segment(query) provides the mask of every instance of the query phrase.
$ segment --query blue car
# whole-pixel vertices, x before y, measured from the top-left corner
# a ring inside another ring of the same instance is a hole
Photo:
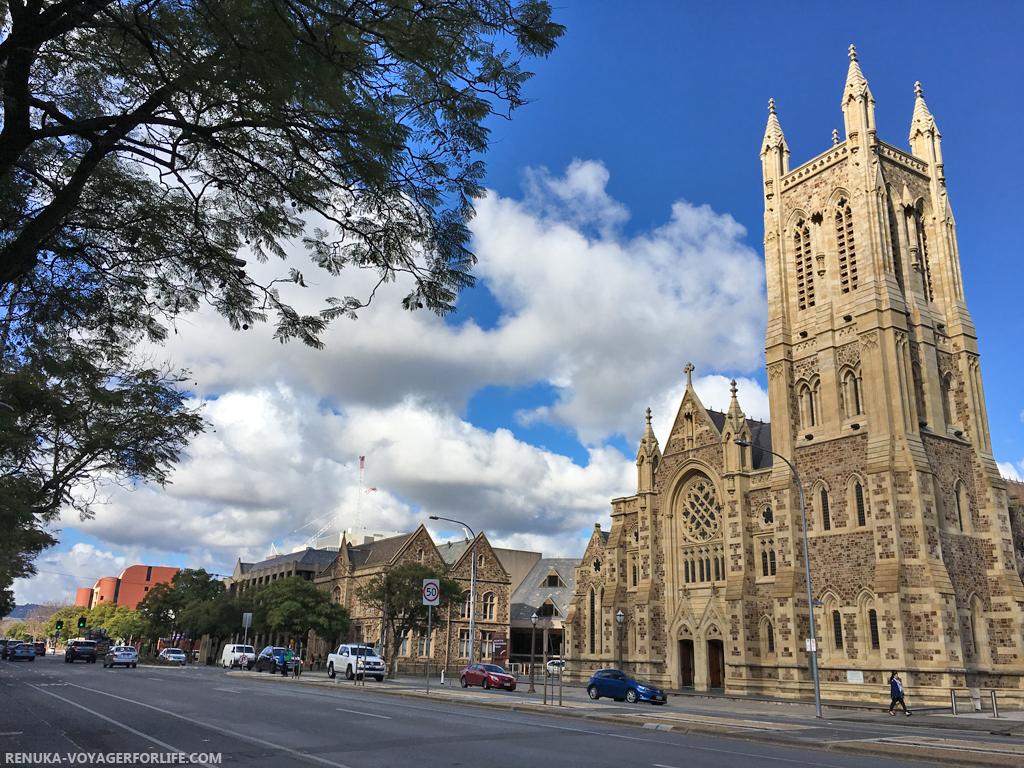
[[[639,701],[648,701],[653,704],[664,705],[667,700],[666,694],[659,688],[641,675],[628,673],[615,669],[604,669],[596,671],[587,683],[587,691],[590,698],[596,700],[603,696],[619,701],[625,701],[632,703]]]
[[[9,658],[12,660],[19,660],[26,659],[34,662],[35,656],[35,649],[33,644],[29,643],[20,643],[9,649]]]

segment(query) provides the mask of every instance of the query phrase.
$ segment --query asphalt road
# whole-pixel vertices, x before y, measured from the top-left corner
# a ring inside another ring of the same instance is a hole
[[[96,754],[133,753],[220,755],[220,764],[261,767],[325,765],[341,768],[385,768],[458,766],[529,767],[599,766],[665,768],[787,767],[890,768],[895,763],[911,767],[896,751],[889,759],[829,754],[821,751],[566,720],[395,697],[367,687],[340,685],[335,688],[291,685],[251,673],[226,675],[217,667],[104,669],[101,664],[64,664],[62,657],[47,656],[32,662],[0,662],[0,765],[14,765],[20,753],[60,756],[62,764],[96,764]],[[826,740],[830,733],[825,725],[818,732],[801,733],[807,740]]]

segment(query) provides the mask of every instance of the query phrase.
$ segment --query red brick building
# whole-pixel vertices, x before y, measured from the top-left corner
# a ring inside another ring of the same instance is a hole
[[[118,577],[104,577],[97,581],[92,588],[81,588],[77,589],[75,605],[90,609],[102,603],[113,603],[134,609],[152,587],[161,583],[169,583],[179,569],[174,567],[135,565],[125,569]]]

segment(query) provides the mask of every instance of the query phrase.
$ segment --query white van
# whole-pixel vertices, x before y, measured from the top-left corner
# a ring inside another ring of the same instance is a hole
[[[238,667],[241,668],[240,660],[244,655],[246,669],[251,670],[255,664],[257,655],[254,650],[253,646],[239,644],[235,645],[229,644],[224,647],[221,660],[222,666],[225,669]]]

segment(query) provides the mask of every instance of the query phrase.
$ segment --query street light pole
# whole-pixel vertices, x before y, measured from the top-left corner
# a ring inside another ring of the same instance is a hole
[[[538,616],[535,611],[531,617],[532,628],[531,635],[531,649],[529,686],[528,693],[535,693],[534,682],[535,645],[536,627],[538,620]]]
[[[441,520],[454,523],[463,526],[470,531],[473,537],[473,555],[471,575],[470,616],[470,651],[469,660],[470,664],[474,663],[475,653],[475,613],[476,591],[478,548],[477,536],[471,527],[465,523],[457,520],[436,516],[428,516],[432,520]]]
[[[618,626],[617,639],[618,637],[618,664],[621,669],[622,665],[622,628],[625,616],[620,608],[615,615]]]
[[[762,449],[783,460],[788,466],[797,482],[799,491],[803,531],[804,552],[810,633],[811,639],[810,664],[813,678],[815,698],[816,717],[822,718],[822,710],[817,655],[813,596],[811,582],[811,575],[804,494],[801,481],[796,469],[790,461],[780,454],[762,447]],[[739,446],[753,447],[751,442],[736,439],[734,443]]]

